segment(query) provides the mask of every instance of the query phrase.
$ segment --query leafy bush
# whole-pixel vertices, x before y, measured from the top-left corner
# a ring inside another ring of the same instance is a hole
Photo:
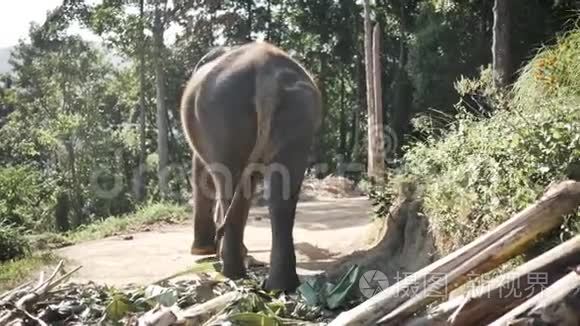
[[[0,223],[4,222],[29,228],[35,228],[46,223],[46,219],[50,213],[53,187],[39,171],[29,166],[19,166],[15,167],[9,166],[0,168]]]
[[[0,262],[3,262],[15,259],[23,258],[25,256],[29,253],[29,244],[25,237],[24,238],[23,229],[9,225],[5,223],[0,223]]]
[[[578,107],[580,92],[580,80],[576,77],[580,67],[580,30],[562,37],[555,46],[544,49],[524,68],[512,91],[505,93],[493,88],[489,71],[484,71],[480,80],[461,80],[456,86],[459,94],[476,93],[489,105],[496,108],[489,118],[485,118],[462,100],[457,106],[458,113],[449,130],[439,137],[433,130],[425,141],[417,143],[408,148],[404,158],[406,164],[397,174],[416,178],[424,198],[424,211],[430,218],[439,249],[444,253],[468,243],[483,232],[494,227],[535,200],[551,182],[565,178],[571,166],[577,165],[580,158],[580,111]],[[577,232],[575,227],[567,226],[567,233]]]

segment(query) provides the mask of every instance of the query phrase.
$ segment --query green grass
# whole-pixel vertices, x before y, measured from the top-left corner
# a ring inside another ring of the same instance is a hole
[[[187,220],[190,215],[189,209],[184,206],[169,204],[157,203],[142,208],[133,213],[120,216],[114,216],[82,226],[75,230],[65,233],[47,233],[32,235],[28,236],[33,248],[37,250],[54,249],[69,245],[86,241],[100,239],[126,232],[134,232],[141,231],[146,227],[158,224],[172,224],[181,223]]]
[[[148,226],[156,224],[174,224],[183,222],[187,220],[189,216],[187,207],[170,204],[166,204],[158,203],[142,208],[135,212],[124,216],[110,217],[106,219],[83,226],[76,230],[65,235],[65,239],[73,243],[104,238],[128,231],[140,231],[144,226]]]
[[[32,254],[21,259],[0,263],[0,291],[5,291],[13,288],[30,279],[33,274],[45,267],[55,264],[60,258],[53,253],[47,252],[39,253]]]

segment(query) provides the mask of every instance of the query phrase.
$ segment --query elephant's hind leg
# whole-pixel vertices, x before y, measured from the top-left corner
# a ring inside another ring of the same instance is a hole
[[[192,184],[193,190],[193,200],[194,240],[191,249],[191,254],[198,255],[210,255],[216,253],[215,239],[216,227],[214,219],[213,209],[216,204],[215,186],[211,175],[203,162],[198,155],[194,154],[193,165],[193,180]]]
[[[271,218],[272,245],[270,259],[270,271],[265,286],[267,290],[278,290],[293,291],[300,284],[296,272],[296,260],[293,235],[296,207],[302,182],[307,165],[307,156],[310,143],[308,139],[304,139],[285,146],[273,160],[269,177],[269,186],[271,193],[269,207]]]
[[[244,245],[244,231],[249,213],[254,185],[254,181],[249,183],[249,192],[243,189],[237,202],[233,201],[234,192],[228,192],[228,186],[223,181],[223,177],[217,176],[216,181],[217,192],[223,207],[223,213],[227,213],[231,214],[224,228],[224,235],[220,247],[220,256],[223,262],[223,268],[222,273],[226,276],[232,279],[238,279],[246,276],[245,259],[248,250]],[[230,164],[231,176],[233,180],[239,180],[242,168],[233,168],[238,165]],[[231,184],[232,188],[235,188],[235,184]]]

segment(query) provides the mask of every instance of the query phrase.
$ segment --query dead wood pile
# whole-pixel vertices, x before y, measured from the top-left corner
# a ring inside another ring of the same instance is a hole
[[[561,224],[564,216],[576,212],[580,203],[580,182],[570,180],[551,186],[538,201],[492,230],[465,246],[425,267],[380,292],[356,307],[340,314],[330,325],[476,325],[580,325],[580,235],[566,242],[521,266],[507,275],[502,275],[464,295],[427,309],[429,305],[448,299],[449,292],[476,277],[490,272],[509,260],[523,253],[539,236],[552,230]]]

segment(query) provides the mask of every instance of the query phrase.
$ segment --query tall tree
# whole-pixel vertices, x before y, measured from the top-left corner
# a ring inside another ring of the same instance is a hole
[[[136,187],[135,192],[138,201],[143,201],[145,197],[145,169],[146,147],[146,119],[145,96],[145,55],[146,51],[145,46],[145,27],[144,4],[144,0],[140,0],[139,5],[139,25],[140,30],[139,41],[139,69],[138,67],[139,75],[139,135],[140,139],[139,158],[139,165],[136,180]]]
[[[510,83],[513,72],[512,67],[510,45],[510,28],[511,24],[510,13],[510,0],[495,0],[493,10],[493,16],[494,20],[493,29],[493,40],[492,49],[493,63],[494,81],[496,86],[501,87],[505,87]]]
[[[164,34],[167,27],[167,0],[156,0],[154,12],[153,33],[153,58],[155,75],[157,118],[157,141],[158,163],[158,178],[160,195],[162,199],[167,199],[169,190],[169,163],[168,136],[169,132],[168,128],[166,100],[166,84],[164,68],[164,57],[165,51],[164,38]]]
[[[395,154],[400,149],[399,145],[399,141],[403,139],[404,133],[407,129],[411,112],[412,93],[410,89],[409,78],[407,71],[408,39],[407,41],[409,11],[407,9],[408,4],[411,7],[415,5],[412,0],[398,0],[399,10],[398,9],[399,26],[399,31],[400,35],[399,40],[398,57],[395,76],[393,80],[392,89],[393,87],[392,103],[389,120],[389,124],[394,138],[390,139],[393,143],[388,147],[392,152],[388,154]]]
[[[382,129],[377,118],[376,100],[375,93],[374,73],[373,46],[373,39],[370,15],[369,0],[364,0],[363,4],[364,8],[364,38],[365,64],[367,99],[368,125],[367,124],[368,138],[368,163],[367,173],[373,180],[381,180],[384,169],[383,157],[378,157],[379,153],[377,149],[381,142],[377,138],[377,130],[382,133]]]
[[[381,37],[380,26],[377,22],[374,27],[373,36],[372,66],[373,70],[372,73],[373,85],[374,105],[373,103],[375,125],[373,129],[374,144],[373,153],[373,158],[375,161],[373,164],[378,182],[383,182],[383,180],[385,169],[385,155],[384,151],[385,147],[384,139],[383,118],[382,83],[381,54],[380,41]]]

